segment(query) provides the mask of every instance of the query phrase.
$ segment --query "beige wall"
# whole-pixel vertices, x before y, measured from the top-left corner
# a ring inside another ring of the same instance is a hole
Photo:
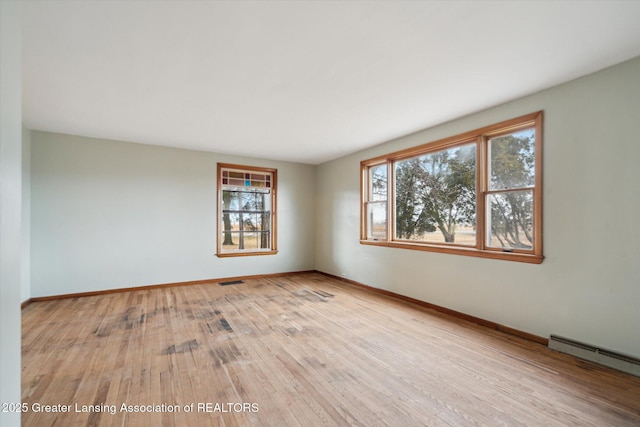
[[[315,167],[308,165],[226,156],[202,152],[33,131],[31,135],[31,297],[216,278],[314,269],[314,237],[315,209],[313,191],[315,184]],[[278,254],[270,256],[216,258],[216,162],[224,162],[278,168]]]
[[[23,127],[22,130],[22,211],[21,215],[22,221],[22,235],[21,239],[22,249],[21,289],[21,302],[27,301],[31,297],[30,282],[30,216],[31,192],[30,178],[31,172],[30,167],[31,131]]]
[[[9,1],[0,1],[0,201],[0,403],[20,403],[20,385],[21,359],[20,353],[21,341],[20,331],[21,275],[23,266],[22,247],[22,153],[21,46],[21,7],[19,2]],[[0,426],[18,426],[20,422],[20,413],[0,411]]]
[[[640,228],[638,220],[640,209],[640,143],[639,139],[640,97],[640,58],[571,82],[485,111],[401,138],[318,167],[316,193],[317,205],[323,209],[316,226],[316,268],[322,271],[347,277],[362,283],[419,299],[545,337],[556,334],[640,357]],[[359,161],[460,133],[544,109],[544,263],[536,265],[364,245],[359,245]]]

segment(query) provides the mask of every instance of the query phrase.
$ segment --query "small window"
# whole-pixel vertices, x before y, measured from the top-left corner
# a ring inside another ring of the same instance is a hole
[[[535,263],[542,263],[542,175],[541,171],[542,113],[539,112],[442,140],[361,162],[362,190],[361,243]]]
[[[263,255],[276,253],[276,200],[277,170],[218,163],[218,217],[217,256]]]
[[[386,164],[371,166],[368,172],[370,185],[366,204],[366,208],[368,220],[367,236],[372,239],[386,239],[387,235],[387,188],[388,182],[387,178],[388,174]]]

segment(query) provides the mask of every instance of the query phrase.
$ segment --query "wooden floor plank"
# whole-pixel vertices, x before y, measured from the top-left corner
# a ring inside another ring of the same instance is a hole
[[[552,351],[539,344],[490,329],[366,290],[321,274],[307,273],[292,276],[252,278],[241,284],[225,286],[210,283],[32,303],[23,310],[22,397],[31,410],[22,415],[23,426],[172,426],[195,425],[232,426],[413,426],[518,425],[640,426],[640,379]],[[122,405],[143,407],[165,405],[162,412],[123,412]],[[34,411],[38,405],[71,405],[71,412]],[[77,412],[74,405],[106,408],[107,412]],[[193,412],[183,409],[193,404]]]

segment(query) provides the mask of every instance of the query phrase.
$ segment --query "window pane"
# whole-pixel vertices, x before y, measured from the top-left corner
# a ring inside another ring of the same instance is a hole
[[[372,166],[369,170],[370,178],[369,176],[370,188],[370,201],[387,201],[387,164]]]
[[[487,205],[487,226],[488,246],[507,249],[511,248],[516,249],[525,249],[530,250],[533,246],[533,190],[525,190],[491,194],[488,196]]]
[[[367,205],[368,212],[367,213],[368,219],[367,223],[368,227],[367,233],[367,237],[386,239],[387,227],[387,206],[386,202],[372,202]]]
[[[234,250],[238,249],[238,245],[239,241],[238,237],[239,233],[236,231],[228,231],[222,230],[223,248],[225,251]]]
[[[243,217],[243,230],[246,231],[256,231],[258,228],[258,218],[256,214],[252,213],[250,214],[244,214]]]
[[[476,199],[476,143],[435,152],[401,161],[395,162],[395,195],[396,239],[467,244],[475,245]]]
[[[242,200],[241,209],[247,211],[251,211],[255,210],[256,200],[255,194],[254,193],[249,191],[246,191],[241,193],[242,197]]]
[[[223,190],[222,209],[225,210],[239,211],[240,210],[252,212],[270,210],[271,202],[271,195],[268,190],[248,189],[246,191],[230,190]]]
[[[225,223],[224,229],[226,230],[237,231],[240,229],[240,214],[236,213],[230,213],[225,215],[228,216],[228,224]],[[223,219],[225,219],[224,216],[225,216],[223,213]]]
[[[238,199],[239,201],[239,196],[238,192],[223,190],[223,198],[222,203],[223,201],[222,210],[238,210],[239,208]]]
[[[247,191],[231,191],[223,190],[222,242],[225,251],[261,249],[270,249],[270,194],[255,190],[247,189]]]
[[[248,189],[242,191],[234,190],[223,190],[223,212],[221,232],[223,251],[265,249],[270,249],[270,206],[271,196],[267,190]]]
[[[528,129],[508,135],[490,139],[489,143],[490,157],[490,188],[493,190],[523,188],[535,186],[535,133],[534,129]]]
[[[242,233],[241,237],[243,237],[243,239],[244,247],[241,249],[258,249],[259,247],[259,233],[251,232],[244,232],[246,233]]]
[[[256,214],[256,221],[255,226],[257,231],[269,231],[270,227],[269,214],[265,212],[266,213],[260,213]]]

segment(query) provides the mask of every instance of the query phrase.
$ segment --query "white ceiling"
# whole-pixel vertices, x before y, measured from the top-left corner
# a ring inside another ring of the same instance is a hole
[[[640,55],[640,1],[613,2],[510,2],[256,1],[23,1],[23,100],[25,125],[31,129],[316,164],[541,90]]]

